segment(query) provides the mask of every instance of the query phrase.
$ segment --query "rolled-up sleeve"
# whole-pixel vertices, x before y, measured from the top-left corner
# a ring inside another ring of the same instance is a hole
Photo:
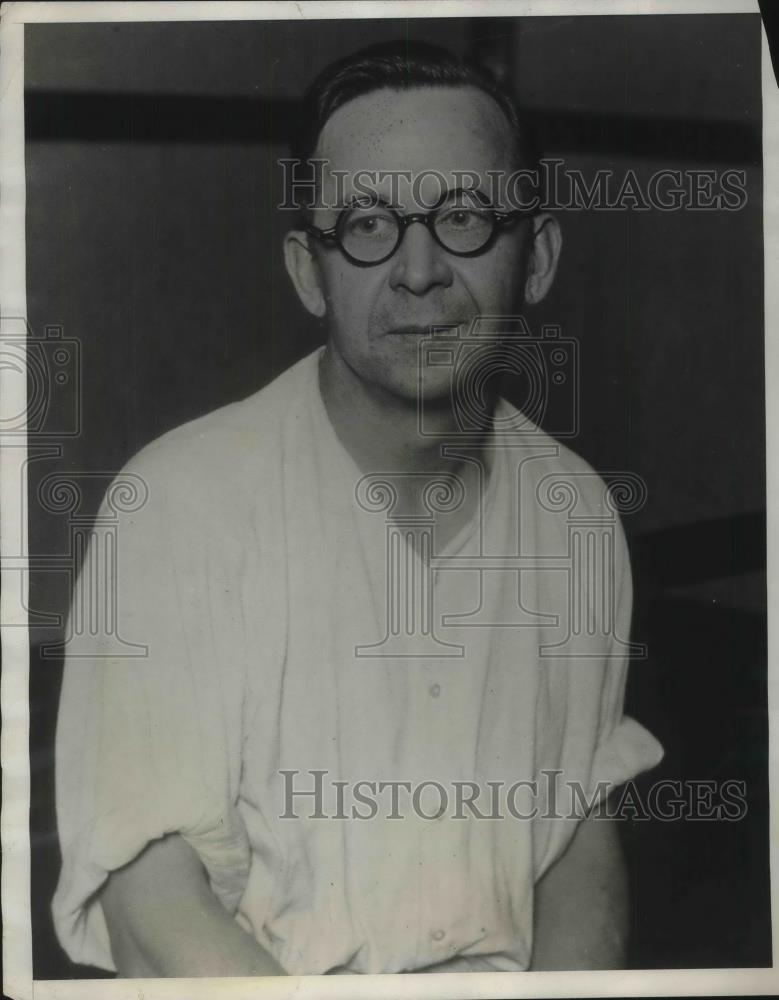
[[[544,817],[536,824],[536,880],[543,875],[570,843],[579,821],[598,804],[602,805],[615,788],[657,765],[663,758],[663,748],[656,738],[639,722],[623,713],[629,665],[633,587],[627,547],[621,525],[616,522],[614,561],[603,566],[598,572],[608,575],[593,582],[589,597],[614,593],[611,634],[603,636],[603,656],[595,657],[589,653],[558,661],[549,667],[546,688],[548,720],[555,737],[547,742],[549,750],[544,759],[548,782],[541,782]]]
[[[595,751],[592,760],[589,791],[591,796],[599,786],[610,791],[615,787],[654,767],[663,759],[663,748],[656,738],[642,725],[623,713],[629,665],[628,642],[631,638],[633,595],[633,585],[628,551],[621,524],[617,522],[614,573],[616,582],[614,628],[609,644],[609,655],[605,662],[602,685]]]
[[[248,878],[250,849],[237,804],[241,765],[241,723],[240,656],[224,646],[224,629],[214,620],[220,597],[229,617],[230,567],[224,567],[226,555],[205,538],[203,524],[212,515],[197,498],[179,489],[174,498],[167,488],[163,462],[152,458],[130,467],[147,482],[148,498],[140,510],[117,516],[113,559],[86,557],[78,592],[111,604],[97,617],[104,626],[98,635],[82,634],[66,655],[55,747],[57,817],[63,866],[52,907],[57,936],[72,961],[115,970],[98,892],[110,873],[132,861],[150,842],[171,833],[180,833],[200,855],[216,895],[231,913],[237,906]],[[105,502],[98,518],[112,517]]]

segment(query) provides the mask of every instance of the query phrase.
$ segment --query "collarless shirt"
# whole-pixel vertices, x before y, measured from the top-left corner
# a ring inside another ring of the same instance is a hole
[[[319,392],[317,351],[257,394],[171,432],[145,448],[123,472],[145,479],[149,501],[118,524],[116,570],[107,582],[117,595],[115,631],[87,638],[66,661],[56,743],[57,809],[64,864],[52,909],[60,942],[74,961],[115,968],[97,892],[110,872],[130,861],[153,839],[179,832],[200,855],[217,896],[236,918],[292,974],[410,972],[461,955],[486,957],[495,969],[525,970],[532,954],[533,886],[568,845],[577,825],[554,800],[560,780],[590,797],[656,764],[663,753],[651,734],[623,714],[632,588],[623,534],[603,484],[587,465],[501,400],[489,448],[490,468],[473,515],[443,550],[436,547],[435,516],[458,502],[458,483],[445,475],[426,482],[428,509],[421,517],[399,513],[392,474],[362,474],[335,435]],[[147,646],[146,656],[128,655],[128,642]],[[463,444],[463,461],[477,461]]]

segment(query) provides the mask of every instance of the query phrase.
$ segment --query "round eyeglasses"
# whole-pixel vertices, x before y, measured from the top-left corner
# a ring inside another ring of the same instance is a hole
[[[310,235],[326,244],[337,246],[347,260],[357,266],[366,267],[378,265],[392,257],[400,245],[408,227],[417,222],[425,225],[438,245],[451,254],[462,257],[474,257],[484,253],[492,246],[500,230],[523,217],[533,214],[532,210],[522,209],[504,213],[485,207],[457,202],[440,206],[428,212],[402,215],[386,205],[373,203],[346,207],[340,213],[334,227],[324,230],[309,224],[305,228]]]

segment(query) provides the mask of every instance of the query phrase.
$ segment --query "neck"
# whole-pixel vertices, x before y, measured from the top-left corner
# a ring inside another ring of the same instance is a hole
[[[442,456],[442,446],[460,444],[462,437],[456,415],[450,401],[438,401],[425,409],[425,434],[420,434],[418,405],[416,400],[402,398],[375,384],[366,382],[355,373],[329,344],[320,360],[319,387],[327,413],[340,441],[363,472],[391,471],[396,472],[456,472],[464,465],[460,458]],[[483,457],[491,420],[485,420],[484,426],[479,433],[468,435],[468,453],[470,462],[479,462]]]

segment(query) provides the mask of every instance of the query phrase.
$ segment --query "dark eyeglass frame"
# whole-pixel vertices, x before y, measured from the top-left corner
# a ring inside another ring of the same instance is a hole
[[[458,257],[471,258],[484,254],[493,246],[502,229],[519,220],[536,214],[536,209],[519,209],[508,212],[502,212],[483,206],[473,206],[476,210],[492,218],[492,231],[486,242],[476,250],[462,251],[453,250],[442,242],[435,230],[435,222],[439,214],[445,209],[454,207],[449,200],[426,212],[412,213],[403,215],[382,202],[382,207],[394,217],[398,226],[398,234],[396,242],[391,251],[384,256],[374,261],[366,261],[356,258],[345,249],[342,238],[342,231],[349,213],[360,205],[349,205],[341,210],[334,226],[325,230],[308,223],[305,224],[305,231],[314,238],[330,246],[335,246],[349,262],[358,267],[372,267],[385,263],[397,252],[410,225],[417,222],[424,225],[438,246],[448,253]],[[472,206],[463,206],[466,211]]]

